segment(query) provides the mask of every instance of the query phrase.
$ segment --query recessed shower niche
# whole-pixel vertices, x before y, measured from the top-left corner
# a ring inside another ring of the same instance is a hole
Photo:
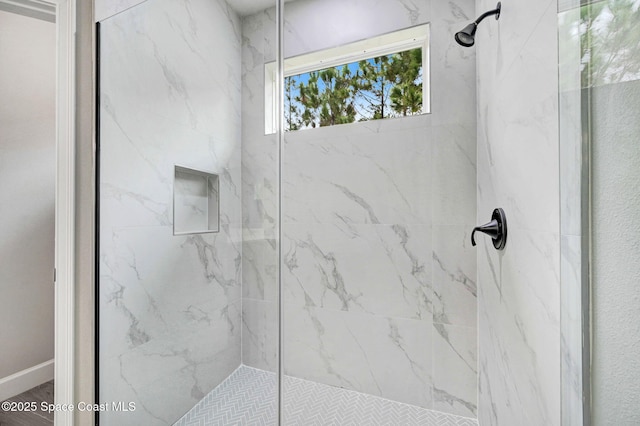
[[[176,165],[174,177],[174,235],[178,235],[202,233],[214,233],[219,231],[219,176],[212,173]]]

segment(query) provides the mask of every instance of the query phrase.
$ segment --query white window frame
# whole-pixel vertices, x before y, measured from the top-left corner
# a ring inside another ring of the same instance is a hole
[[[423,90],[423,107],[422,114],[430,114],[430,74],[429,53],[430,25],[428,23],[339,46],[285,59],[284,64],[284,78],[292,76],[378,57],[418,48],[422,48]],[[276,62],[265,63],[265,134],[273,134],[277,132],[276,102],[278,98],[276,92],[277,88],[276,79],[277,69]]]

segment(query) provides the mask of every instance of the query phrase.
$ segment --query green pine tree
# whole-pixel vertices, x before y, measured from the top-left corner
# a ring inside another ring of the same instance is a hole
[[[299,87],[299,94],[296,99],[302,106],[303,110],[301,116],[303,126],[315,128],[319,123],[319,109],[321,105],[320,92],[318,85],[318,80],[319,76],[318,72],[310,72],[308,82],[307,84],[300,80]]]
[[[318,74],[324,85],[324,89],[321,96],[322,104],[320,115],[320,126],[327,126],[341,124],[351,123],[355,121],[356,112],[354,105],[354,77],[346,64],[340,71],[338,68],[330,68],[322,71]]]
[[[287,123],[291,130],[307,127],[313,128],[354,122],[357,117],[360,121],[416,114],[422,112],[422,50],[418,48],[412,50],[360,61],[355,75],[347,65],[310,72],[306,78],[299,78],[297,87],[292,78],[285,82],[285,95]]]
[[[391,106],[397,114],[404,116],[416,114],[422,112],[422,82],[421,78],[422,62],[422,49],[420,48],[402,52],[392,55],[390,68],[394,79],[394,84],[390,93]]]
[[[300,114],[300,111],[297,105],[296,98],[294,94],[296,87],[296,80],[294,75],[290,77],[286,77],[284,86],[285,92],[285,104],[284,108],[285,122],[285,131],[293,131],[298,130],[301,128],[303,120]]]
[[[359,69],[356,78],[356,90],[362,98],[364,102],[364,111],[360,114],[367,119],[380,119],[390,117],[391,111],[389,107],[389,99],[391,90],[395,79],[394,72],[391,68],[390,56],[382,56],[367,60],[359,61]]]
[[[356,114],[354,104],[354,77],[346,64],[341,70],[335,67],[309,73],[309,78],[307,84],[301,81],[299,85],[299,94],[296,100],[302,105],[303,109],[301,116],[303,125],[308,127],[327,126],[354,122]]]

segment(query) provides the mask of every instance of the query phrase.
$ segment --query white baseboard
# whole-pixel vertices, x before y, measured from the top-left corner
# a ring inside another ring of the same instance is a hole
[[[35,366],[18,372],[4,378],[0,379],[0,402],[20,394],[39,385],[54,379],[54,359],[50,360]]]

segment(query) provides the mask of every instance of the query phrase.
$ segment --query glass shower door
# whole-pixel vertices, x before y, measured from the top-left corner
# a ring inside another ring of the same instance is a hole
[[[636,355],[640,336],[637,325],[639,315],[637,283],[640,273],[637,238],[640,221],[637,185],[640,167],[640,150],[637,143],[640,133],[637,119],[640,109],[640,33],[637,29],[640,18],[640,2],[636,0],[583,2],[559,1],[560,61],[562,241],[563,425],[599,424],[635,424],[640,422],[639,398],[640,368]]]
[[[371,5],[360,1],[307,0],[284,4],[284,143],[282,147],[282,219],[283,372],[282,405],[283,424],[304,424],[306,418],[336,423],[351,420],[371,424],[415,424],[421,416],[442,421],[452,415],[467,417],[459,420],[474,425],[477,409],[476,253],[471,247],[469,232],[476,222],[476,122],[475,97],[475,54],[454,43],[454,33],[476,13],[474,1],[404,3],[388,0]]]
[[[276,417],[276,395],[277,317],[275,308],[277,235],[277,169],[275,161],[258,170],[242,152],[254,145],[263,154],[276,152],[277,134],[265,136],[263,114],[256,116],[243,107],[264,97],[254,86],[264,75],[264,61],[275,61],[275,22],[267,20],[256,26],[250,15],[257,12],[273,19],[272,7],[262,12],[242,9],[240,2],[148,0],[104,18],[99,25],[99,256],[98,401],[111,409],[99,413],[99,423],[107,426],[187,424],[210,411],[224,417],[238,408],[230,394],[259,386],[260,415],[264,422],[274,424]],[[250,45],[242,41],[244,33],[252,33],[259,41]],[[248,409],[235,411],[236,416],[254,412]],[[222,400],[229,402],[223,410],[217,404]],[[255,348],[265,349],[265,354],[255,354]]]

